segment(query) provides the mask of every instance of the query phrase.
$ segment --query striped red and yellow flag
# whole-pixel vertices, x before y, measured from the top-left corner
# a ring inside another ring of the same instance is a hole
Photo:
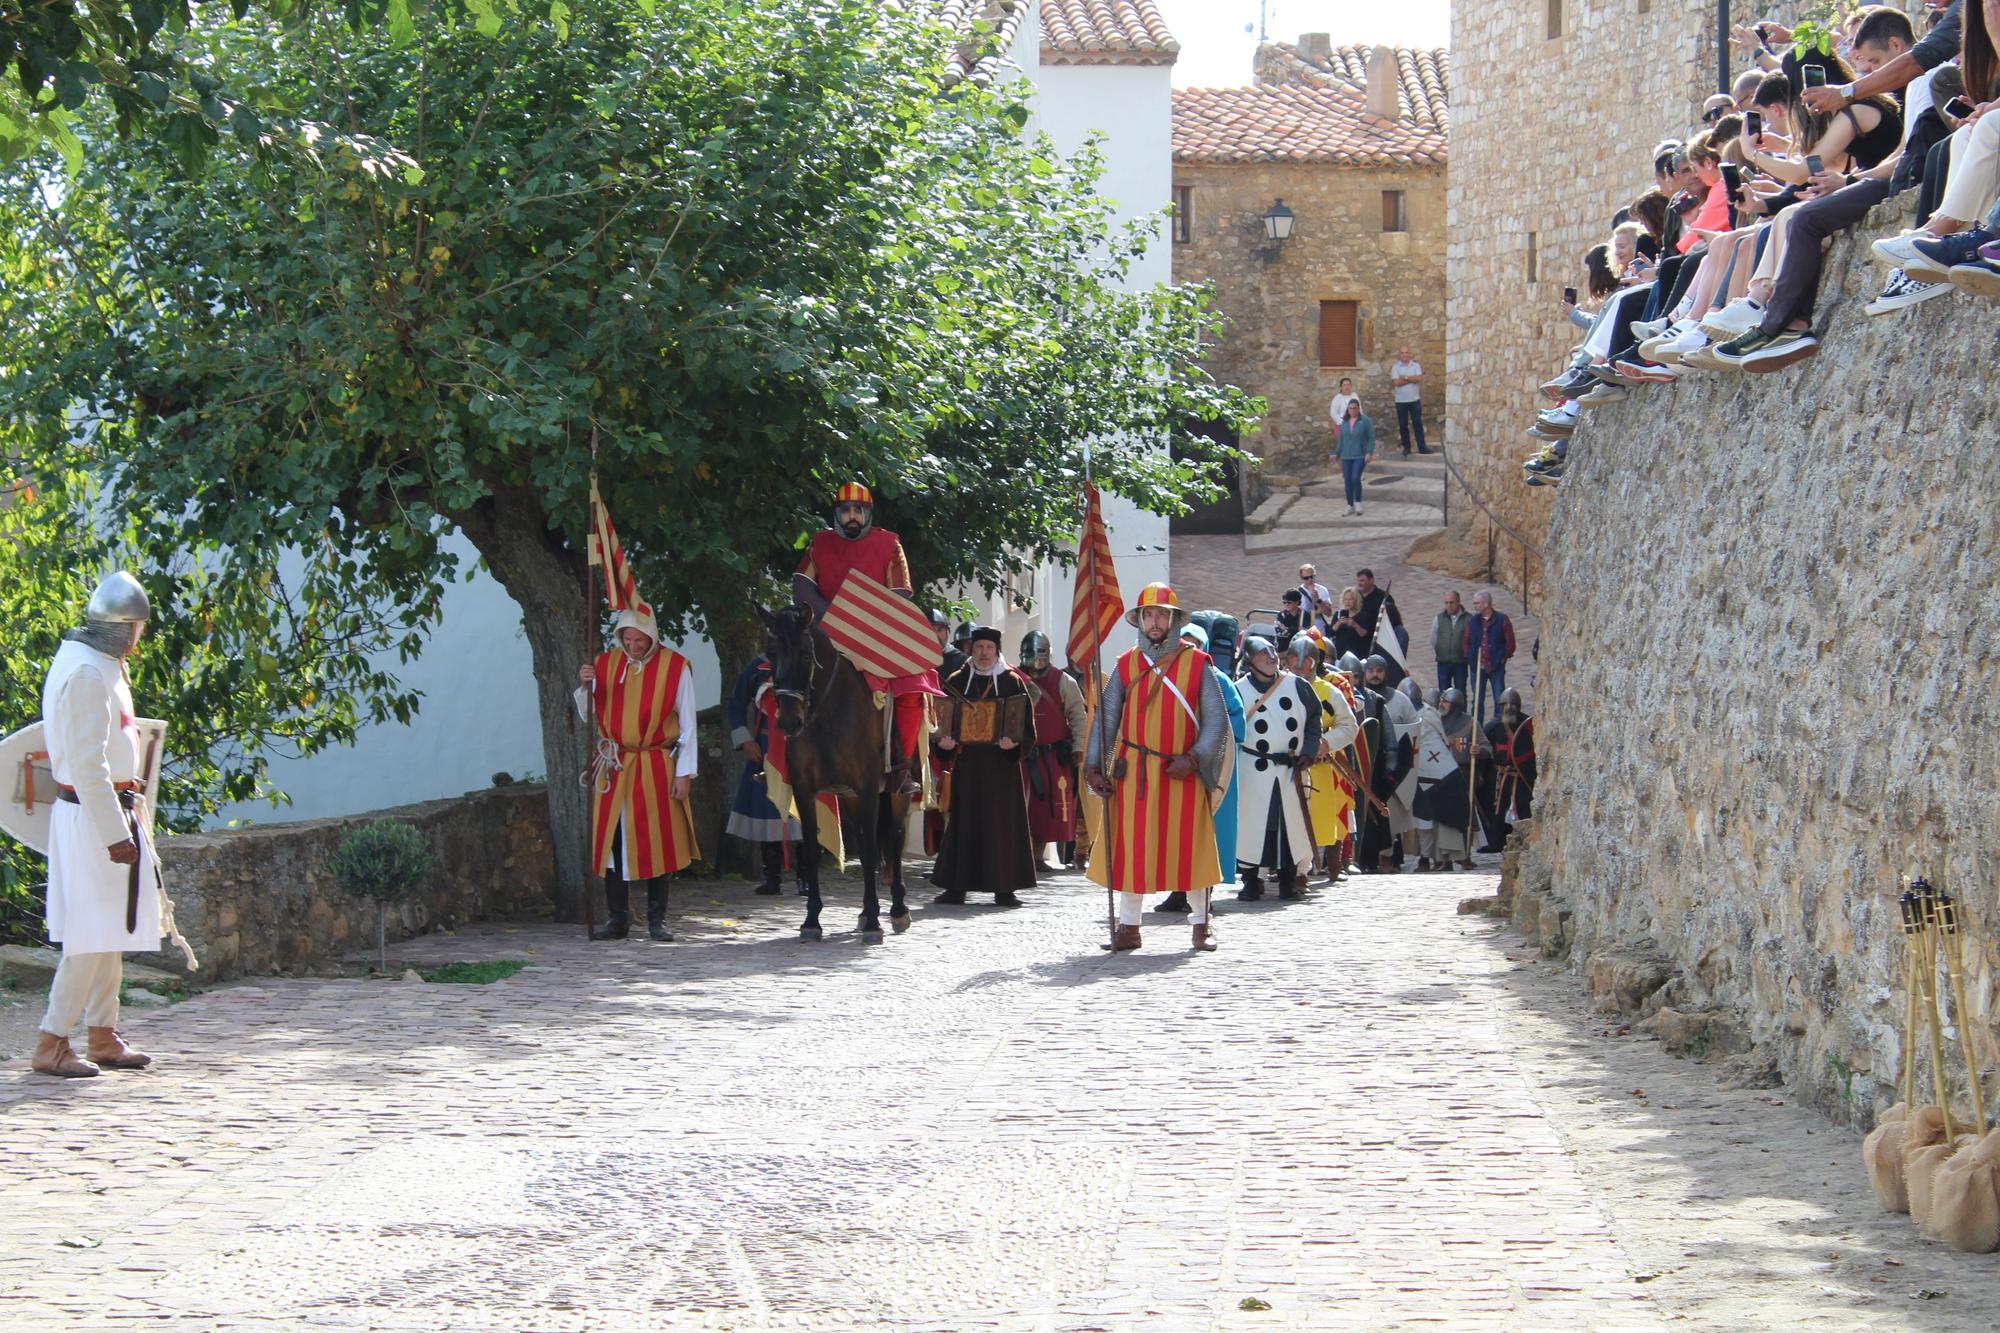
[[[1087,670],[1099,664],[1099,654],[1122,620],[1125,610],[1116,574],[1107,531],[1102,517],[1100,492],[1093,484],[1085,483],[1085,519],[1079,536],[1072,618],[1066,652],[1071,665]]]
[[[588,543],[588,564],[603,568],[603,584],[608,606],[612,611],[631,610],[650,617],[652,608],[639,595],[632,572],[608,512],[599,494],[596,480],[593,475],[590,494],[592,527]]]
[[[889,679],[918,675],[939,665],[942,652],[928,617],[908,598],[898,595],[882,583],[856,570],[846,575],[822,622],[822,628],[844,656],[865,673]]]

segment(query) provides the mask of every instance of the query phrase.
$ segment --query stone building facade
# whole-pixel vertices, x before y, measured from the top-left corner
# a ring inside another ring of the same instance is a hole
[[[1708,0],[1487,0],[1455,6],[1449,201],[1447,407],[1451,461],[1498,520],[1539,546],[1546,535],[1553,489],[1523,487],[1520,466],[1533,444],[1523,433],[1539,405],[1537,386],[1561,369],[1562,354],[1577,340],[1558,307],[1564,287],[1583,287],[1581,255],[1609,235],[1611,216],[1650,184],[1651,148],[1664,137],[1684,137],[1716,81],[1715,5]],[[1426,560],[1470,572],[1484,563],[1494,520],[1452,487],[1446,540],[1423,548]],[[1493,575],[1513,587],[1524,568],[1518,545],[1502,532]]]
[[[1443,52],[1376,51],[1364,85],[1287,52],[1333,52],[1325,35],[1308,36],[1296,47],[1265,47],[1258,60],[1260,82],[1246,87],[1177,90],[1174,96],[1175,282],[1213,282],[1216,307],[1230,323],[1208,363],[1213,374],[1266,397],[1268,408],[1257,435],[1244,443],[1263,463],[1243,480],[1248,502],[1328,476],[1332,434],[1328,405],[1341,377],[1351,377],[1385,444],[1396,433],[1389,378],[1397,347],[1408,344],[1424,366],[1423,403],[1427,431],[1435,441],[1445,431],[1445,250],[1447,149]],[[1280,245],[1267,240],[1263,217],[1280,199],[1295,215],[1293,235]]]

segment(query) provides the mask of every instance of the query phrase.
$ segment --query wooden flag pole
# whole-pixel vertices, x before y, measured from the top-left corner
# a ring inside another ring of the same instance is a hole
[[[585,708],[591,728],[590,757],[581,780],[585,793],[584,846],[586,865],[581,887],[582,914],[587,940],[595,935],[596,868],[592,863],[593,840],[590,829],[595,816],[593,804],[596,793],[591,777],[594,772],[599,739],[594,697],[586,693]],[[584,661],[593,663],[597,655],[595,597],[592,587],[592,554],[600,560],[605,556],[596,543],[596,510],[600,502],[597,486],[598,426],[593,421],[590,437],[590,512],[588,516],[587,557],[584,575]]]

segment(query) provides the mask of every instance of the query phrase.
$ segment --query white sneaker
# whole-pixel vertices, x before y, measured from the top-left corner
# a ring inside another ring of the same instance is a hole
[[[1730,341],[1761,325],[1765,312],[1763,306],[1747,296],[1733,301],[1722,309],[1711,313],[1699,323],[1699,328],[1718,341]]]
[[[1899,268],[1892,270],[1881,294],[1863,308],[1870,317],[1886,314],[1947,294],[1952,288],[1951,283],[1918,283]]]
[[[1350,504],[1346,508],[1345,513],[1348,517],[1354,515],[1356,511],[1354,506]]]
[[[1362,505],[1357,504],[1352,511],[1355,516],[1361,516],[1363,512]]]
[[[1935,233],[1922,229],[1905,232],[1897,236],[1879,238],[1872,243],[1871,252],[1877,260],[1902,268],[1918,257],[1913,247],[1916,242],[1936,239]]]
[[[1656,349],[1651,359],[1664,364],[1678,364],[1686,355],[1708,345],[1710,339],[1697,325],[1688,329],[1671,342]]]
[[[1655,320],[1636,322],[1632,325],[1632,329],[1642,340],[1658,336],[1671,328],[1674,322],[1670,315]]]

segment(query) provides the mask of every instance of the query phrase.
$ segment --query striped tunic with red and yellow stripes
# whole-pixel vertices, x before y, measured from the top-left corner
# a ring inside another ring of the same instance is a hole
[[[671,874],[687,866],[699,856],[688,803],[671,798],[676,769],[674,746],[682,733],[675,700],[690,668],[684,656],[662,646],[644,665],[634,665],[622,650],[601,653],[594,664],[593,704],[599,736],[617,743],[620,766],[593,796],[591,829],[594,871],[600,874],[610,868],[621,822],[625,825],[623,877],[630,881]]]
[[[1107,803],[1107,818],[1093,851],[1089,872],[1092,881],[1121,892],[1146,893],[1208,889],[1222,880],[1214,831],[1212,797],[1198,773],[1175,779],[1166,773],[1168,759],[1191,752],[1197,738],[1209,656],[1190,645],[1152,663],[1138,647],[1127,651],[1113,667],[1124,692],[1114,762],[1125,769]],[[1161,674],[1180,692],[1180,699],[1162,683]]]

